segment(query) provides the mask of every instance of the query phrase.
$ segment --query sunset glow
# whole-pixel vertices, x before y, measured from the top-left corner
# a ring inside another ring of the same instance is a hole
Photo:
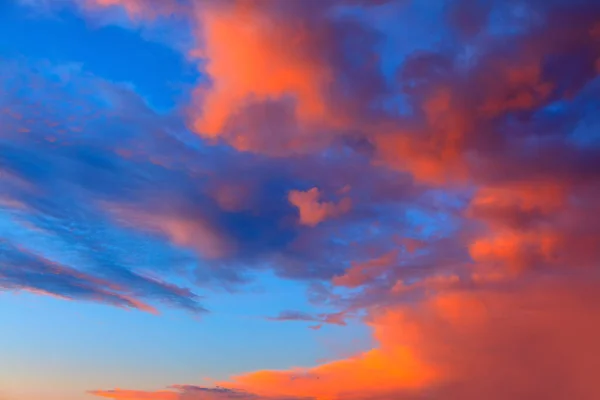
[[[0,365],[0,400],[600,400],[600,187],[600,1],[589,0],[0,0],[0,342],[4,344]]]

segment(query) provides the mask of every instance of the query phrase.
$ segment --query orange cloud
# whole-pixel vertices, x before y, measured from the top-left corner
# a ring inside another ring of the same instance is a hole
[[[478,155],[480,146],[489,152],[489,144],[495,140],[490,127],[494,118],[511,113],[532,110],[548,102],[554,85],[542,79],[541,61],[535,58],[542,55],[537,54],[532,57],[521,57],[514,66],[490,56],[467,83],[460,81],[458,76],[453,77],[457,82],[443,80],[438,81],[433,77],[427,77],[427,85],[413,94],[414,106],[418,108],[422,120],[403,127],[393,127],[371,132],[372,139],[377,151],[378,162],[392,168],[410,173],[417,181],[437,185],[452,182],[464,182],[472,179],[475,172],[471,152]],[[417,68],[425,69],[426,65],[418,64]],[[408,75],[407,80],[414,79]]]
[[[474,260],[482,263],[489,262],[500,262],[501,265],[515,271],[521,271],[533,265],[547,264],[552,264],[554,260],[554,256],[559,238],[551,232],[522,233],[515,231],[504,231],[506,232],[495,233],[490,237],[482,238],[474,241],[469,247],[470,253]]]
[[[371,309],[371,325],[379,347],[356,356],[313,368],[284,371],[261,371],[237,377],[222,386],[268,397],[312,398],[322,400],[416,399],[426,397],[454,400],[478,400],[483,398],[492,400],[544,398],[554,400],[570,397],[586,400],[598,399],[600,391],[595,375],[598,365],[596,354],[599,349],[596,339],[600,333],[600,316],[597,312],[600,302],[597,289],[597,277],[587,276],[591,279],[568,279],[540,278],[507,290],[498,288],[473,291],[455,290],[438,292],[418,304]],[[201,399],[190,394],[186,399]],[[113,394],[113,399],[128,399]]]
[[[397,259],[398,253],[395,251],[383,255],[380,257],[361,263],[353,263],[351,267],[345,271],[343,275],[334,277],[333,282],[335,285],[353,288],[360,286],[375,279],[392,266]]]
[[[412,130],[393,130],[389,132],[380,132],[375,134],[374,141],[381,162],[390,167],[409,172],[419,181],[436,184],[467,178],[468,174],[467,166],[463,158],[464,143],[465,139],[472,129],[473,123],[472,118],[464,108],[463,100],[449,88],[441,86],[424,98],[420,106],[425,118],[423,128]]]
[[[600,318],[595,310],[600,304],[595,284],[557,282],[540,280],[522,290],[514,291],[490,290],[476,292],[458,291],[436,294],[417,306],[384,308],[372,312],[374,334],[379,343],[378,348],[351,359],[332,363],[301,372],[264,372],[252,374],[235,379],[233,384],[258,393],[303,396],[312,396],[318,399],[361,399],[382,398],[411,399],[428,393],[435,398],[471,400],[482,399],[527,399],[541,397],[558,400],[564,394],[577,394],[577,398],[592,399],[600,394],[600,388],[593,378],[594,351],[599,349],[595,339],[600,330]],[[553,375],[561,378],[552,380]]]
[[[146,392],[142,391],[124,390],[115,389],[117,390],[101,391],[90,391],[89,393],[94,396],[116,400],[177,400],[181,398],[178,393],[171,391]]]
[[[464,177],[466,173],[466,168],[457,148],[451,145],[446,148],[444,143],[439,143],[434,139],[425,141],[415,138],[411,133],[398,133],[375,135],[374,142],[378,152],[379,159],[378,163],[382,164],[395,169],[409,172],[417,181],[438,184],[450,180],[455,180],[455,177]],[[445,141],[445,137],[440,137],[441,142]]]
[[[274,12],[269,13],[269,4],[249,1],[236,1],[230,6],[203,7],[197,13],[204,45],[200,53],[206,60],[206,70],[211,80],[210,88],[199,88],[196,93],[199,104],[194,112],[192,124],[195,131],[205,137],[214,138],[226,135],[228,121],[251,102],[279,99],[289,96],[295,98],[295,115],[299,120],[309,123],[319,123],[331,117],[322,91],[331,79],[332,72],[326,65],[319,62],[308,50],[312,44],[314,32],[299,19],[284,20]],[[249,131],[229,137],[232,145],[241,150],[256,150],[253,136],[262,133]]]
[[[471,202],[470,209],[471,215],[478,216],[493,216],[493,211],[502,211],[502,210],[526,213],[533,213],[538,212],[546,215],[558,211],[566,204],[568,192],[567,187],[560,182],[549,181],[545,182],[538,182],[532,181],[519,184],[496,186],[488,186],[480,187]],[[508,215],[501,215],[503,219]]]
[[[483,263],[495,263],[515,273],[537,266],[566,268],[585,267],[593,266],[600,255],[600,250],[591,244],[600,238],[600,231],[596,216],[599,210],[587,185],[580,187],[571,183],[555,180],[543,182],[529,182],[521,184],[507,184],[480,188],[472,200],[467,213],[470,217],[483,221],[487,228],[469,244],[469,251],[474,260]]]
[[[348,212],[351,208],[352,204],[350,198],[343,198],[337,203],[320,201],[321,194],[318,188],[313,188],[305,192],[296,190],[289,191],[288,199],[291,204],[298,208],[300,216],[300,222],[301,224],[313,227],[327,219],[331,218],[335,218]]]
[[[528,110],[533,109],[547,101],[554,88],[552,82],[545,82],[542,76],[542,70],[541,61],[535,59],[529,62],[525,61],[520,65],[515,66],[509,65],[491,66],[490,70],[494,69],[502,75],[499,76],[490,72],[488,76],[486,94],[486,99],[479,109],[482,112],[487,116],[495,116],[508,111]]]
[[[170,0],[86,0],[85,5],[88,9],[117,6],[122,7],[132,19],[154,19],[160,16],[176,14],[190,18],[197,46],[189,52],[189,56],[201,59],[202,72],[211,81],[197,87],[193,95],[193,102],[188,108],[189,125],[194,132],[207,139],[220,139],[239,150],[273,154],[301,153],[322,148],[332,141],[333,130],[349,126],[349,114],[341,111],[339,105],[350,100],[339,98],[333,101],[333,86],[339,75],[334,61],[338,37],[328,13],[338,2],[317,3],[293,0],[282,3],[245,0],[192,2],[188,4]]]
[[[546,14],[547,23],[509,41],[504,37],[495,38],[493,34],[469,67],[456,67],[458,54],[433,53],[411,55],[399,73],[414,114],[397,124],[370,129],[366,135],[374,145],[376,160],[383,165],[410,173],[417,181],[436,185],[494,178],[502,175],[501,171],[516,180],[527,181],[534,170],[538,175],[544,160],[532,152],[551,151],[552,143],[536,142],[542,131],[553,131],[550,126],[537,127],[535,121],[526,118],[559,100],[571,101],[585,85],[597,78],[598,49],[597,30],[598,8],[565,8],[559,6],[555,9],[539,11]],[[454,2],[478,15],[479,23],[487,19],[486,11],[478,9],[470,0]],[[534,143],[539,143],[539,147],[526,156],[516,154]],[[545,169],[559,172],[556,162]],[[570,150],[565,142],[563,150],[565,158]],[[577,72],[566,66],[577,65]]]

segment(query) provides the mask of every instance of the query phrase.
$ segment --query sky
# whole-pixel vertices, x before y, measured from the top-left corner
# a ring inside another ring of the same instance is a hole
[[[600,97],[600,2],[587,0],[0,0],[0,391],[0,400],[555,400],[600,398],[597,371],[600,367]]]

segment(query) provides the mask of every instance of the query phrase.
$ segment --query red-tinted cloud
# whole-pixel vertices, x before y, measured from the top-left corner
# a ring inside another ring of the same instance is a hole
[[[351,207],[351,202],[350,198],[342,198],[338,203],[323,201],[321,199],[321,194],[318,188],[313,188],[305,192],[296,190],[290,191],[288,196],[289,202],[297,208],[299,212],[300,224],[311,226],[315,226],[327,219],[338,217],[348,212]]]
[[[255,97],[258,101],[290,95],[296,96],[296,113],[300,119],[317,122],[326,118],[326,107],[321,89],[332,77],[326,66],[313,59],[308,52],[311,46],[312,36],[308,26],[303,27],[299,19],[296,26],[288,26],[282,17],[286,16],[291,19],[291,10],[280,16],[275,12],[269,13],[270,8],[276,11],[274,6],[263,3],[248,1],[237,1],[231,6],[216,6],[201,11],[202,29],[204,33],[205,46],[203,53],[207,59],[207,71],[213,83],[202,103],[202,118],[195,121],[194,127],[199,133],[211,137],[217,137],[225,129],[228,119]],[[244,151],[244,143],[234,143]],[[242,64],[244,68],[240,69],[235,67]],[[250,135],[259,133],[249,132]]]
[[[351,358],[304,370],[258,372],[234,378],[227,386],[244,389],[266,398],[292,396],[320,399],[353,399],[360,400],[386,398],[413,399],[430,396],[448,399],[523,399],[538,398],[559,399],[573,395],[585,400],[597,398],[600,392],[594,378],[594,367],[598,362],[594,354],[595,339],[600,332],[600,322],[596,310],[600,304],[596,289],[597,276],[587,281],[541,280],[518,286],[499,287],[476,291],[447,291],[434,295],[417,305],[390,307],[371,310],[374,335],[379,343],[378,348]],[[114,395],[115,399],[128,398]]]
[[[336,276],[333,280],[333,284],[352,288],[361,286],[371,281],[393,266],[397,261],[398,256],[397,252],[392,252],[381,256],[363,263],[353,263],[351,267],[346,270],[342,276]]]
[[[361,104],[368,102],[383,84],[375,65],[375,53],[369,54],[373,61],[355,70],[345,62],[344,57],[348,56],[344,43],[352,39],[363,51],[372,52],[374,47],[367,27],[333,18],[336,8],[343,5],[344,1],[302,1],[294,0],[280,3],[240,0],[230,2],[216,2],[198,7],[196,11],[198,48],[194,54],[206,60],[205,71],[211,82],[196,89],[194,105],[189,109],[192,129],[203,137],[224,141],[239,150],[279,155],[303,153],[322,149],[329,144],[345,129],[353,129],[352,123],[366,109]]]
[[[112,399],[125,400],[176,400],[181,397],[175,392],[169,391],[149,392],[126,390],[120,390],[116,390],[106,391],[94,391],[89,393],[91,394],[100,397]]]
[[[186,215],[178,215],[177,211],[171,213],[167,210],[156,213],[130,209],[108,204],[102,206],[123,225],[153,232],[157,232],[165,236],[175,245],[195,250],[202,257],[210,259],[223,258],[235,250],[235,244],[231,243],[225,234],[219,231],[219,227],[215,226],[209,219],[198,215],[191,219]]]

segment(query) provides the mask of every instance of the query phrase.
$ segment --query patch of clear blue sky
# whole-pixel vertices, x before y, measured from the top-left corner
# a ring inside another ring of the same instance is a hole
[[[314,311],[307,302],[304,285],[265,274],[258,277],[255,286],[262,289],[233,294],[224,292],[210,293],[204,303],[213,312],[199,320],[185,312],[162,308],[163,314],[158,316],[87,302],[74,302],[25,293],[0,292],[0,342],[4,344],[0,366],[1,388],[19,399],[19,393],[36,393],[48,400],[49,387],[56,391],[56,400],[77,400],[87,398],[83,393],[87,389],[122,387],[156,389],[175,383],[202,383],[203,376],[221,379],[233,374],[265,368],[272,369],[314,365],[321,359],[335,356],[348,342],[348,347],[367,349],[370,345],[369,329],[353,322],[347,327],[328,326],[319,331],[301,328],[309,324],[302,322],[270,322],[262,318],[287,309]],[[27,9],[11,1],[0,0],[0,59],[47,60],[53,64],[78,64],[85,71],[110,81],[130,83],[152,106],[163,110],[175,107],[185,95],[185,90],[198,79],[197,68],[173,48],[151,40],[139,30],[132,30],[117,26],[92,26],[73,10],[65,9],[53,17],[32,16]],[[39,239],[28,241],[50,250],[49,243]],[[0,224],[6,228],[15,225],[4,220]],[[329,346],[338,342],[337,351]]]
[[[370,345],[368,328],[353,322],[347,327],[327,326],[318,331],[308,330],[306,322],[273,322],[265,320],[264,315],[276,315],[282,307],[305,310],[311,310],[306,302],[303,285],[278,279],[270,275],[262,275],[256,283],[261,289],[233,295],[224,292],[211,294],[207,304],[214,312],[199,319],[185,312],[166,309],[160,316],[91,303],[67,301],[25,293],[5,293],[0,296],[0,312],[3,328],[0,336],[4,347],[0,375],[4,377],[7,390],[22,390],[34,384],[40,388],[53,387],[67,399],[83,399],[83,391],[96,388],[133,387],[144,389],[158,389],[177,382],[202,384],[204,376],[222,380],[230,375],[261,369],[283,369],[295,366],[312,366],[322,359],[338,356],[343,347],[367,349]],[[337,348],[331,349],[329,345],[337,341]]]
[[[155,107],[163,109],[173,107],[180,98],[185,96],[185,91],[199,78],[197,66],[189,61],[182,53],[163,43],[149,40],[141,29],[125,29],[119,26],[92,24],[87,21],[72,8],[62,8],[52,15],[40,14],[32,14],[31,8],[17,5],[16,1],[0,0],[0,58],[26,58],[36,60],[48,60],[55,64],[81,64],[83,70],[112,81],[131,83],[139,94]]]

